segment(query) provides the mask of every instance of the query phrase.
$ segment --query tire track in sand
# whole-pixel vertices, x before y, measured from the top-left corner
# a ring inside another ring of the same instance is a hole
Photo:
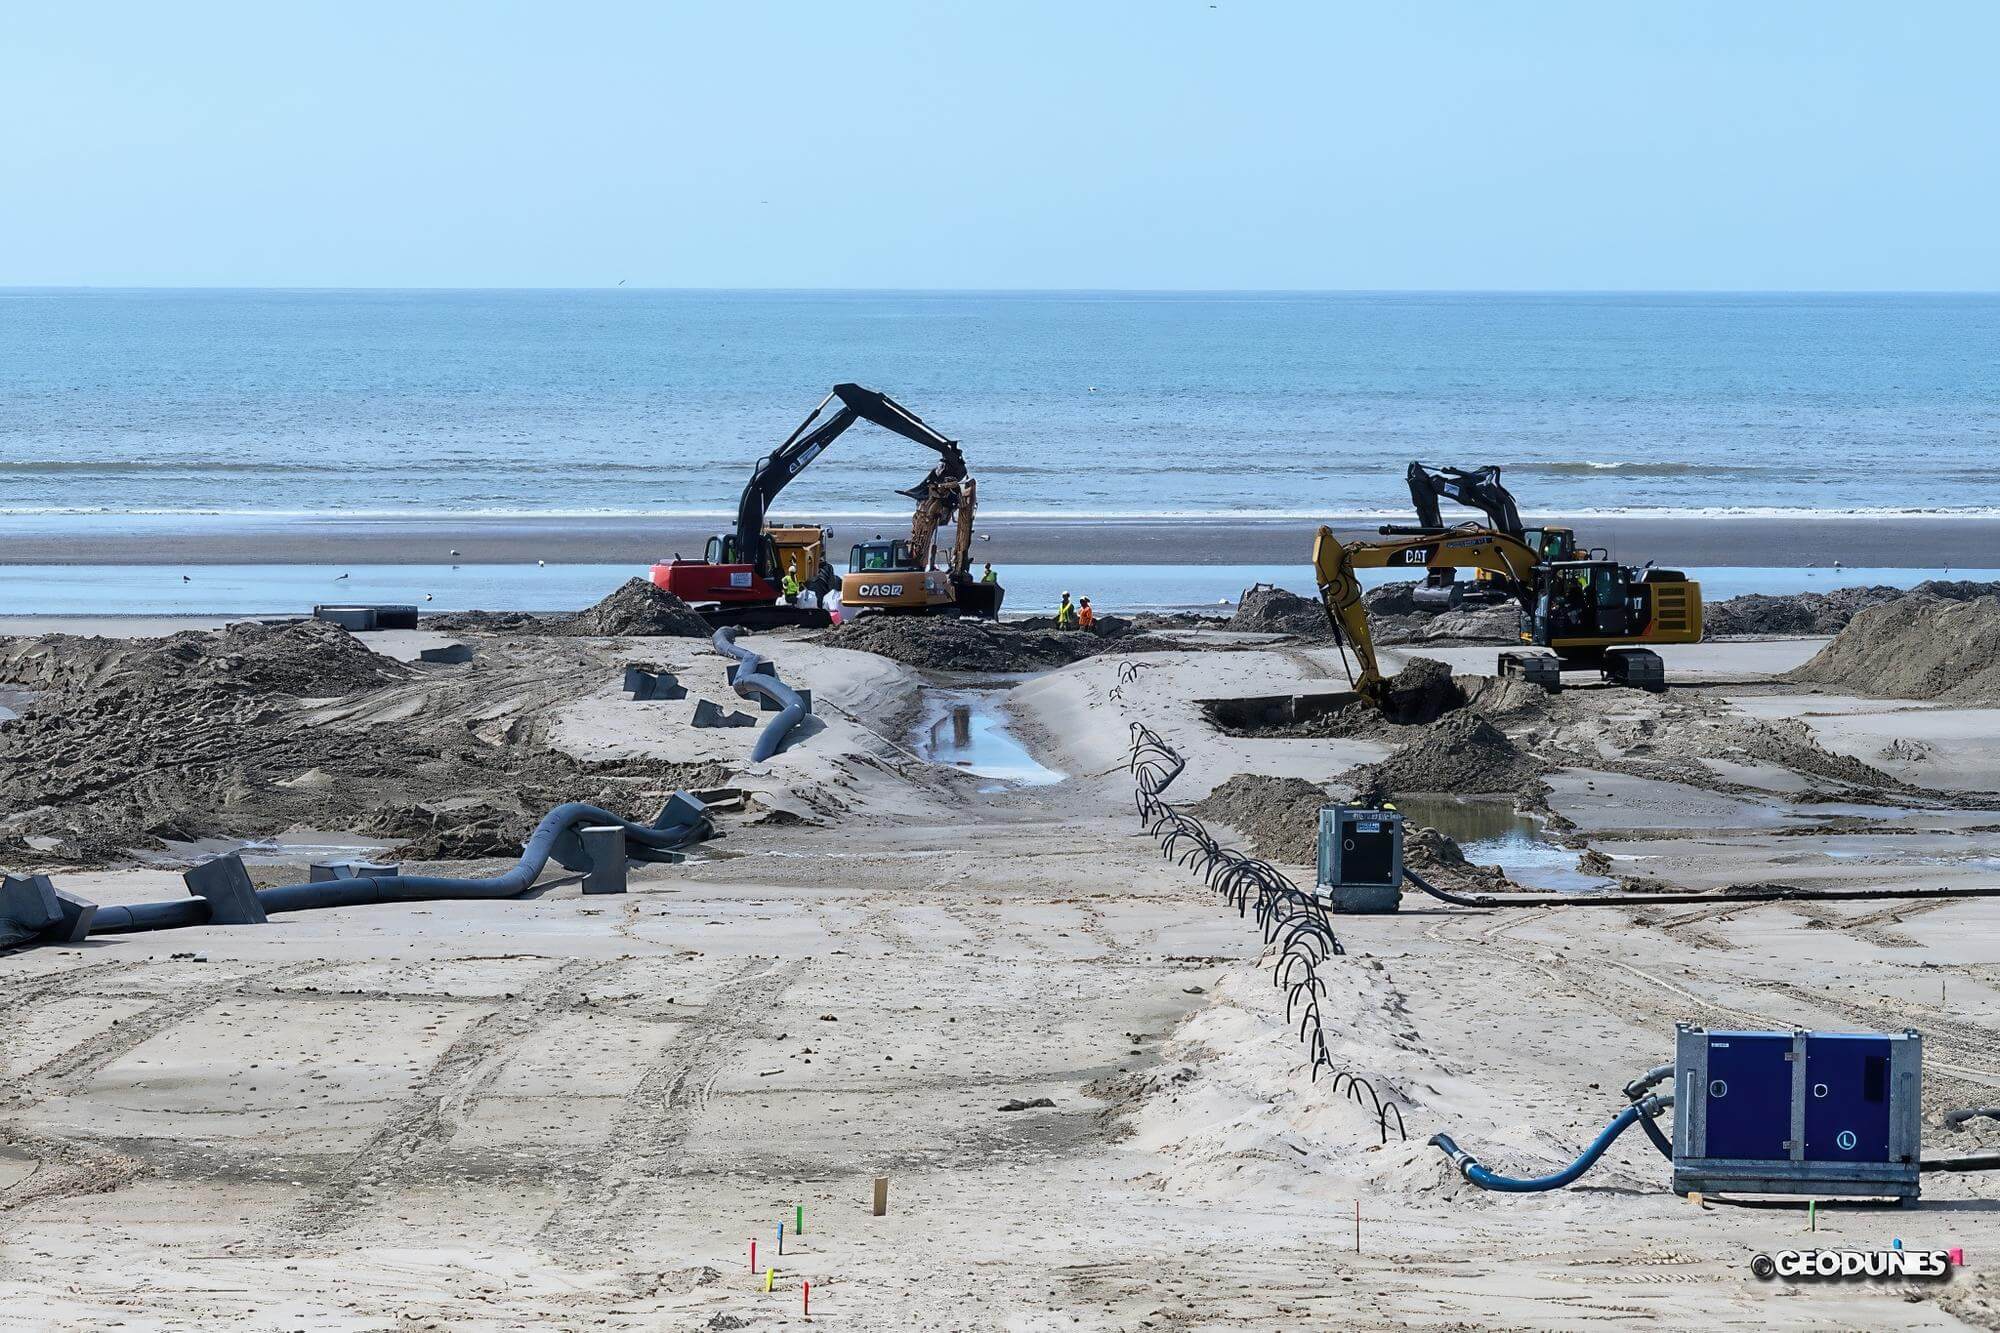
[[[549,1021],[575,1007],[586,983],[613,963],[576,959],[556,966],[475,1022],[444,1051],[416,1089],[389,1113],[383,1126],[286,1217],[283,1225],[299,1235],[318,1236],[341,1230],[371,1205],[377,1186],[398,1186],[424,1179],[422,1157],[433,1144],[450,1138],[520,1044]]]
[[[712,1086],[727,1064],[741,1059],[743,1047],[807,964],[803,958],[780,964],[771,959],[754,959],[738,970],[678,1032],[656,1061],[650,1064],[613,1119],[611,1130],[588,1165],[564,1183],[561,1198],[536,1236],[537,1243],[556,1253],[593,1253],[624,1242],[638,1221],[636,1203],[652,1195],[652,1181],[677,1173],[684,1146],[709,1102]]]

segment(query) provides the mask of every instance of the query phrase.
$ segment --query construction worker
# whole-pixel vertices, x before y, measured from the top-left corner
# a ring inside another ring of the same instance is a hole
[[[1081,600],[1078,616],[1080,628],[1087,632],[1094,630],[1095,617],[1089,598],[1084,596]]]
[[[998,584],[997,574],[990,562],[985,562],[980,580],[981,584]]]
[[[789,605],[797,605],[802,586],[798,573],[797,563],[795,557],[789,564],[781,584],[781,588],[785,602]]]
[[[1056,613],[1056,625],[1059,630],[1067,630],[1074,627],[1075,609],[1071,601],[1071,594],[1067,591],[1063,591],[1060,600]]]

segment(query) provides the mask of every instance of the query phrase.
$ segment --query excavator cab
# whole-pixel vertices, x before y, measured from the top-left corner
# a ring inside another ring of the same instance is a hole
[[[850,548],[849,573],[859,573],[876,571],[911,570],[917,567],[911,553],[910,543],[903,539],[878,541],[856,544]]]

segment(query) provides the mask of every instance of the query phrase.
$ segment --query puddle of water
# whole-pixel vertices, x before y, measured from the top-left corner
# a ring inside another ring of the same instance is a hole
[[[1037,786],[1062,782],[1066,775],[1043,766],[1007,730],[993,709],[994,691],[959,690],[932,690],[926,721],[916,729],[912,747],[926,761],[956,767],[974,775],[998,780],[1000,785],[980,789],[985,792],[1004,791],[1008,785]]]
[[[0,685],[0,724],[15,720],[33,699],[33,693],[23,688]]]
[[[354,835],[300,830],[285,839],[262,839],[240,840],[221,838],[206,838],[188,842],[168,840],[165,850],[140,859],[179,866],[235,852],[246,865],[283,865],[346,860],[382,861],[387,848],[382,842],[360,843],[337,841]]]
[[[1394,803],[1409,821],[1437,829],[1458,843],[1468,862],[1499,866],[1510,879],[1527,887],[1558,892],[1579,892],[1613,887],[1614,880],[1580,871],[1578,853],[1545,839],[1538,821],[1519,812],[1506,800],[1451,798],[1408,798]]]

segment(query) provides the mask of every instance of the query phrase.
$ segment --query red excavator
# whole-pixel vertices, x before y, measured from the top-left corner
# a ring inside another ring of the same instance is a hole
[[[710,624],[768,628],[792,625],[821,626],[830,622],[822,608],[789,606],[782,601],[781,582],[790,568],[803,586],[822,593],[839,583],[825,556],[826,530],[814,526],[770,527],[765,523],[769,508],[783,488],[855,422],[864,419],[934,450],[949,460],[958,456],[957,446],[885,394],[851,383],[837,384],[778,448],[759,460],[739,502],[735,531],[710,537],[702,561],[674,560],[651,567],[651,582],[690,603]],[[837,399],[841,406],[822,422],[820,418]]]

